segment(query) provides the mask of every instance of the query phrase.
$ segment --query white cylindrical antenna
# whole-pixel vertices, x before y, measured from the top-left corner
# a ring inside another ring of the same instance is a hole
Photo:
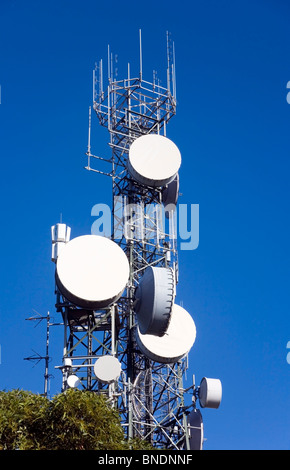
[[[52,245],[52,250],[51,261],[56,262],[59,255],[61,251],[69,240],[70,240],[71,228],[67,226],[68,225],[62,223],[62,213],[61,216],[61,221],[55,225],[51,227]]]
[[[139,29],[139,42],[140,58],[140,80],[142,80],[142,42],[141,29]]]
[[[217,409],[221,403],[222,395],[222,385],[219,379],[208,378],[204,377],[203,378],[200,384],[199,391],[199,398],[200,404],[202,408],[213,408]]]

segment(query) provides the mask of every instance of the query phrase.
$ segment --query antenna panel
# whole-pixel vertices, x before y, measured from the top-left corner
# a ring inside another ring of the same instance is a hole
[[[52,241],[53,243],[58,242],[67,242],[70,240],[71,228],[66,225],[66,224],[59,223],[51,227],[51,231]]]
[[[64,247],[66,244],[66,242],[56,242],[52,244],[52,251],[51,260],[54,262],[56,262],[59,255],[61,251]]]

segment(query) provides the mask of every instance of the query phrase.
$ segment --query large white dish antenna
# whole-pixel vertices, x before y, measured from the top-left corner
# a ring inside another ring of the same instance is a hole
[[[147,134],[136,139],[132,144],[129,150],[128,169],[132,177],[138,182],[145,185],[153,187],[160,187],[168,183],[174,178],[180,167],[181,163],[181,155],[177,146],[169,139],[167,137],[155,134]]]
[[[100,357],[95,363],[94,366],[94,372],[98,380],[102,382],[107,384],[116,381],[119,377],[121,373],[121,364],[116,357],[108,355]]]
[[[135,311],[137,315],[139,329],[141,334],[149,334],[159,336],[163,336],[168,327],[174,302],[175,292],[175,283],[172,269],[163,267],[148,267],[145,271],[143,276],[140,281],[135,293],[136,302]]]
[[[56,267],[56,281],[61,293],[63,294],[65,298],[77,306],[92,309],[103,308],[109,305],[118,299],[121,295],[127,283],[129,276],[129,263],[125,254],[119,245],[107,238],[95,235],[86,235],[72,239],[61,251],[58,257]]]
[[[142,335],[138,326],[136,329],[136,340],[141,352],[151,360],[162,363],[173,363],[177,362],[187,354],[195,342],[196,334],[196,329],[195,324],[190,314],[185,309],[174,303],[170,321],[167,331],[161,338],[153,335]]]
[[[209,378],[203,377],[200,384],[199,393],[199,399],[201,407],[212,408],[217,409],[221,403],[222,395],[222,388],[221,381],[218,379]]]

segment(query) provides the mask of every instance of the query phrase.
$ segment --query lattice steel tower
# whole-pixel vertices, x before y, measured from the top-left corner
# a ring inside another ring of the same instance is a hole
[[[63,377],[63,388],[80,386],[85,389],[107,394],[113,405],[118,407],[127,436],[145,439],[157,447],[172,449],[192,449],[192,432],[198,428],[199,438],[202,446],[202,419],[195,402],[201,388],[191,384],[186,391],[184,385],[184,374],[188,366],[187,350],[181,352],[174,345],[170,352],[164,349],[162,341],[170,337],[169,327],[179,329],[178,323],[173,319],[174,301],[178,279],[178,258],[176,238],[175,210],[178,194],[178,172],[163,180],[156,169],[154,182],[147,174],[146,149],[143,144],[145,136],[151,151],[159,151],[162,145],[169,145],[167,151],[176,155],[174,145],[166,136],[167,124],[176,112],[176,91],[174,46],[167,32],[167,87],[162,87],[154,71],[152,83],[143,79],[142,64],[142,44],[140,31],[139,41],[140,51],[140,70],[138,76],[131,77],[128,63],[128,76],[120,81],[115,75],[113,56],[108,47],[108,85],[104,87],[103,60],[97,63],[93,72],[93,109],[101,125],[108,129],[110,139],[111,157],[102,157],[91,154],[91,107],[89,111],[89,134],[86,169],[110,177],[112,181],[112,227],[109,239],[120,247],[127,257],[129,268],[128,280],[122,295],[112,299],[106,305],[84,301],[62,280],[69,274],[61,272],[61,267],[56,268],[56,280],[57,310],[62,314],[64,327]],[[53,261],[58,262],[58,252],[70,241],[65,224],[58,224],[52,228],[53,238]],[[142,144],[137,153],[138,158],[142,153],[141,166],[135,165],[133,151],[138,141]],[[192,400],[189,404],[185,403],[185,392],[190,392]],[[190,342],[194,343],[195,335],[189,332]],[[207,395],[203,406],[210,405]],[[190,320],[189,330],[195,324]],[[104,358],[110,360],[101,364]]]

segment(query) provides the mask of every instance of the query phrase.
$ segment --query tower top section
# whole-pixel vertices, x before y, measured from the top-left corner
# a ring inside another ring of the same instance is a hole
[[[142,56],[142,45],[141,30],[139,30],[139,35],[140,67],[138,76],[131,76],[130,65],[128,62],[127,76],[120,80],[117,77],[117,69],[114,62],[112,53],[109,46],[108,47],[107,85],[105,85],[104,78],[104,68],[103,60],[96,62],[93,74],[93,107],[99,118],[101,125],[105,126],[112,130],[120,126],[120,121],[130,121],[131,126],[130,129],[134,137],[152,132],[159,133],[161,127],[175,114],[176,106],[176,83],[175,60],[175,49],[169,33],[166,33],[167,47],[167,87],[161,86],[160,81],[157,77],[156,71],[153,71],[153,78],[151,82],[143,78]],[[142,126],[138,119],[146,108],[151,115],[150,121],[146,120],[146,127]],[[124,93],[130,101],[130,109],[126,112],[124,108]]]
[[[110,176],[118,177],[119,170],[126,168],[129,149],[134,140],[143,135],[150,134],[161,134],[166,136],[166,126],[168,122],[176,113],[176,82],[175,59],[175,49],[169,33],[166,33],[167,57],[167,83],[166,87],[162,86],[155,70],[151,81],[143,79],[142,56],[142,45],[141,30],[139,30],[139,75],[131,76],[130,66],[128,62],[127,76],[122,79],[118,79],[116,68],[114,64],[113,55],[108,45],[108,64],[105,68],[102,59],[96,63],[93,72],[93,108],[101,125],[107,128],[111,136],[109,145],[113,148],[113,153],[118,153],[117,164],[113,172],[102,172]],[[91,157],[112,163],[111,159],[104,159],[91,154],[90,134],[91,116],[91,111],[89,117],[88,165],[87,169],[100,172],[98,169],[94,169]],[[104,78],[106,68],[107,68],[106,85]]]

